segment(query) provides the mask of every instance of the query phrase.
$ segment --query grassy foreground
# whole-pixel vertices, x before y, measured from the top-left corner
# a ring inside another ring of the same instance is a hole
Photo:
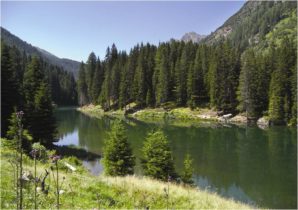
[[[213,193],[171,183],[170,184],[147,178],[131,176],[123,177],[110,177],[102,176],[96,177],[91,175],[83,168],[81,164],[68,158],[60,160],[60,163],[68,162],[75,166],[78,170],[71,172],[61,165],[59,177],[61,183],[60,196],[60,209],[78,209],[123,208],[128,209],[137,208],[166,209],[205,209],[209,208],[224,209],[247,209],[252,207],[229,199],[225,199]],[[14,178],[14,171],[9,161],[12,157],[12,151],[2,146],[1,147],[1,209],[9,209],[16,208]],[[55,187],[53,175],[53,171],[49,170],[50,174],[45,184],[50,187],[48,195],[38,191],[38,209],[49,209],[56,208],[56,202]],[[24,208],[30,209],[34,208],[34,187],[33,183],[26,183],[24,191]],[[29,171],[34,172],[33,161],[29,157],[25,156],[24,161],[24,168],[25,172]],[[38,163],[37,168],[37,175],[40,176],[45,170],[50,168],[51,163]],[[167,201],[165,189],[169,189],[169,196]]]

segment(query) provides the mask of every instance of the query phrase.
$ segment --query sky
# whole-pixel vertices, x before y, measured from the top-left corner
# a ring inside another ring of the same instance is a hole
[[[155,44],[156,46],[160,42],[168,41],[172,38],[179,39],[187,32],[193,31],[199,34],[207,35],[214,31],[220,26],[232,15],[239,10],[246,1],[215,1],[169,2],[154,1],[150,2],[108,2],[104,1],[100,2],[86,2],[80,1],[72,2],[60,1],[62,2],[52,1],[43,2],[39,1],[21,2],[13,1],[1,1],[1,26],[28,43],[48,51],[53,54],[61,58],[67,58],[79,61],[86,61],[89,55],[92,51],[103,60],[107,47],[115,43],[118,50],[125,50],[128,52],[132,47],[141,42]]]

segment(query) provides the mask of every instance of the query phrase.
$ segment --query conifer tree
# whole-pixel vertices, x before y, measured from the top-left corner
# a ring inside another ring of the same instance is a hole
[[[170,68],[168,55],[169,53],[169,49],[167,45],[161,45],[158,49],[155,58],[155,70],[157,78],[156,83],[156,101],[158,105],[167,102],[170,98]]]
[[[92,83],[91,93],[92,103],[95,104],[98,102],[98,98],[101,91],[101,88],[103,80],[104,74],[103,69],[100,62],[99,57],[96,62],[96,67]]]
[[[78,91],[79,105],[84,105],[89,103],[88,96],[88,87],[86,81],[86,75],[85,68],[85,64],[82,62],[80,66],[78,80]]]
[[[140,53],[137,64],[136,71],[134,79],[134,94],[136,101],[137,104],[141,107],[145,105],[146,103],[146,95],[147,91],[146,84],[146,65],[145,48],[141,45]]]
[[[31,132],[35,142],[39,142],[44,145],[50,145],[55,141],[56,129],[55,119],[53,113],[53,109],[50,91],[47,84],[44,82],[42,82],[39,87],[35,94],[34,98],[34,102],[33,121],[32,120],[31,125],[30,134]]]
[[[103,154],[103,158],[104,170],[106,175],[117,176],[121,176],[130,175],[134,173],[135,158],[132,153],[132,150],[129,144],[127,137],[125,127],[120,121],[114,123],[110,132],[107,140],[106,140]]]
[[[142,165],[145,175],[148,176],[165,181],[168,181],[169,175],[174,180],[177,176],[174,167],[173,159],[171,149],[170,151],[169,143],[166,137],[162,131],[160,130],[154,132],[150,132],[147,136],[144,143],[143,150],[142,148],[143,154]]]
[[[14,74],[12,70],[11,59],[9,53],[9,49],[2,41],[1,46],[1,99],[2,97],[1,104],[1,136],[5,136],[8,126],[9,123],[8,120],[10,116],[13,112],[13,107],[18,105],[17,104],[17,100],[16,95],[18,90],[17,85],[14,79]]]
[[[86,63],[86,67],[85,65],[86,71],[85,70],[86,74],[85,72],[86,81],[88,96],[89,102],[97,100],[95,99],[97,98],[93,98],[93,94],[92,90],[93,84],[93,79],[95,74],[96,68],[96,56],[94,52],[91,52]]]
[[[44,73],[42,70],[42,64],[38,57],[34,56],[28,64],[24,77],[24,83],[23,83],[25,99],[25,111],[26,115],[24,116],[25,120],[25,126],[29,131],[31,133],[34,140],[46,145],[51,145],[55,139],[56,129],[55,120],[53,116],[53,109],[52,105],[51,94],[45,79]]]
[[[283,73],[280,69],[278,69],[272,73],[271,82],[270,82],[269,103],[269,117],[272,124],[284,124],[285,122],[285,112],[284,108],[285,98],[285,92],[284,83],[286,79],[284,74]]]

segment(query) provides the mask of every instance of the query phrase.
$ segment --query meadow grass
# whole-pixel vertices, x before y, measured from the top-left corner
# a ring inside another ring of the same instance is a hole
[[[122,177],[94,176],[84,169],[80,163],[73,158],[60,159],[59,175],[60,183],[63,183],[61,187],[60,204],[60,209],[92,209],[96,208],[115,209],[139,209],[143,208],[160,209],[204,209],[208,208],[225,209],[248,209],[254,207],[221,197],[217,194],[187,186],[171,183],[167,183],[155,180],[145,177],[130,176]],[[9,161],[12,157],[12,151],[2,146],[1,149],[1,209],[9,209],[16,208],[16,201],[14,181],[14,170]],[[50,171],[50,175],[46,181],[46,185],[49,186],[49,191],[48,196],[39,191],[37,201],[39,209],[51,209],[56,208],[56,200],[54,178],[50,169],[52,163],[37,163],[37,173],[39,177],[46,169]],[[24,208],[30,209],[34,208],[34,200],[33,196],[34,188],[34,183],[26,183],[24,191]],[[29,171],[33,172],[34,168],[32,159],[25,155],[24,160],[24,171]],[[75,166],[78,170],[74,172],[69,171],[64,165],[64,168],[62,162],[68,162]],[[168,201],[165,193],[165,189],[169,189],[169,194]]]

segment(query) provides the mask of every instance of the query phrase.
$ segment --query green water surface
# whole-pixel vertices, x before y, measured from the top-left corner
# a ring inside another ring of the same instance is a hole
[[[127,135],[137,159],[137,165],[135,169],[137,174],[143,174],[139,162],[141,155],[141,150],[146,133],[155,128],[160,127],[168,137],[173,154],[176,168],[180,174],[183,169],[183,159],[188,152],[194,160],[194,174],[193,178],[197,186],[204,189],[216,192],[222,196],[231,198],[260,207],[273,208],[297,208],[297,133],[296,128],[282,127],[274,127],[266,129],[261,129],[257,127],[222,125],[211,123],[196,124],[192,126],[184,127],[173,126],[171,123],[160,123],[152,124],[140,122],[133,120],[126,120],[125,124],[127,128]],[[101,154],[105,140],[113,119],[106,117],[99,119],[89,117],[73,109],[64,108],[58,109],[55,113],[58,123],[59,140],[58,145],[77,145],[89,151]],[[94,161],[84,161],[84,165],[94,174],[100,174],[104,170],[99,160]]]

